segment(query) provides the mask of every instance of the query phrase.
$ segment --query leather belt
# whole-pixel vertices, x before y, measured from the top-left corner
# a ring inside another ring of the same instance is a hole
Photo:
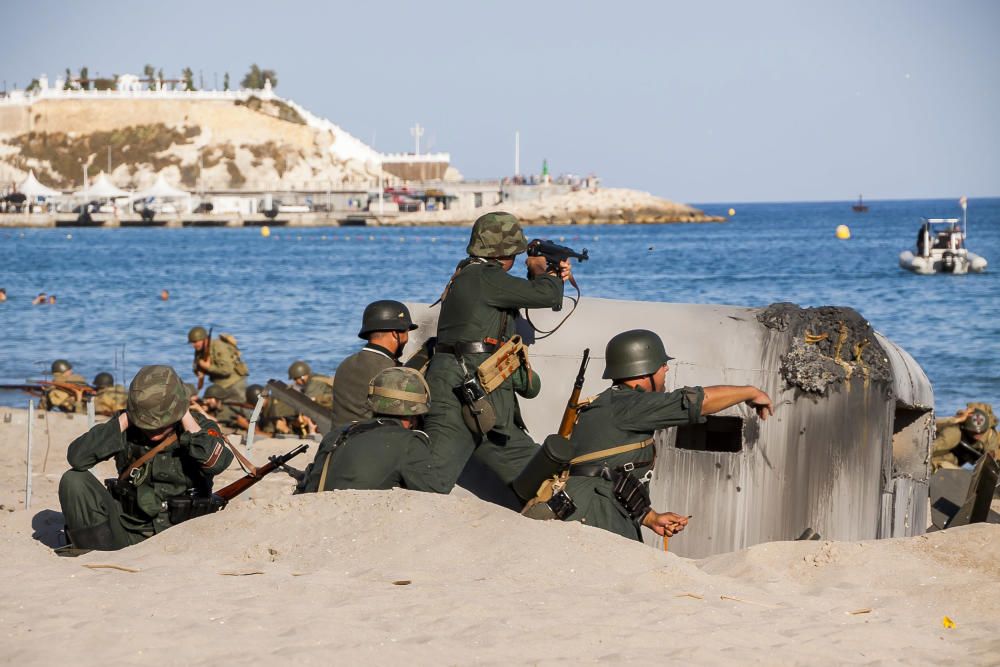
[[[498,345],[479,341],[474,342],[461,342],[453,344],[439,343],[435,346],[435,353],[454,354],[466,354],[493,353],[498,349]]]
[[[609,481],[613,481],[613,476],[612,471],[607,465],[591,464],[583,464],[571,466],[569,473],[571,477],[599,477]],[[630,472],[642,468],[646,468],[652,465],[652,460],[634,464],[627,464],[624,466],[617,466],[613,471]]]

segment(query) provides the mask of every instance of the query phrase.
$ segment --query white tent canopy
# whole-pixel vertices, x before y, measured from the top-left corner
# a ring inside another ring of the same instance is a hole
[[[159,199],[178,199],[190,197],[190,193],[170,185],[166,181],[162,173],[157,176],[155,183],[147,189],[134,193],[134,199],[148,199],[152,198]]]
[[[102,171],[88,187],[74,193],[76,196],[89,199],[112,199],[122,197],[128,197],[129,193],[114,186],[106,174]]]
[[[59,191],[55,190],[44,185],[39,182],[31,170],[28,175],[17,187],[17,191],[23,194],[30,199],[58,197],[63,194]]]

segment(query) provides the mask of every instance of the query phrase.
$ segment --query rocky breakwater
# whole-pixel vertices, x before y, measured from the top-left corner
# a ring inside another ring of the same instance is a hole
[[[507,202],[473,210],[444,210],[407,213],[381,223],[407,226],[428,225],[452,225],[471,224],[477,216],[492,211],[507,211],[528,225],[646,224],[724,222],[727,218],[707,215],[701,210],[654,196],[648,193],[626,189],[601,189],[596,191],[580,191],[549,197],[542,196],[536,201]]]

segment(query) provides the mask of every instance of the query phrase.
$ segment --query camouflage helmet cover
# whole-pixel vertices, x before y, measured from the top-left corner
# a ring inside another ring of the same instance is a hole
[[[143,366],[132,381],[129,388],[126,410],[131,423],[143,430],[156,430],[178,422],[188,410],[189,396],[180,378],[171,367],[160,365]]]
[[[981,434],[986,432],[989,427],[989,419],[987,414],[983,410],[975,409],[962,423],[961,428],[966,431],[975,434]]]
[[[527,241],[520,224],[516,217],[506,212],[492,212],[479,217],[474,223],[467,249],[467,254],[474,257],[496,258],[513,256],[527,250]]]
[[[362,316],[362,326],[358,334],[359,338],[367,338],[372,332],[381,331],[409,331],[419,328],[413,322],[409,311],[405,304],[394,300],[378,300],[367,305]]]
[[[51,373],[63,373],[68,371],[72,369],[72,364],[68,360],[62,359],[58,359],[53,361],[51,365]]]
[[[376,414],[381,414],[408,417],[425,414],[429,411],[430,390],[422,375],[415,369],[404,367],[394,367],[385,369],[375,376],[369,384],[367,403],[369,408]]]
[[[655,373],[664,364],[674,358],[667,354],[662,341],[656,333],[648,330],[636,329],[617,334],[607,344],[605,356],[606,367],[602,378],[607,379],[624,379],[638,377]]]
[[[311,368],[307,362],[301,360],[297,360],[291,364],[288,369],[288,375],[289,379],[294,380],[304,376],[311,375],[312,373]]]
[[[93,386],[98,389],[112,387],[114,384],[114,378],[109,372],[100,372],[95,377],[93,381]]]
[[[195,326],[189,330],[188,335],[188,342],[191,343],[197,342],[206,339],[208,336],[208,332],[204,327],[200,326]]]

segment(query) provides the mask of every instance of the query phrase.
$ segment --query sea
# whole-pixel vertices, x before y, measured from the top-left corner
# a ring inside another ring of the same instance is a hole
[[[255,382],[284,377],[291,361],[305,358],[318,373],[333,373],[340,360],[360,347],[357,333],[364,305],[375,299],[434,302],[465,251],[469,228],[287,228],[273,227],[268,237],[258,228],[111,228],[0,229],[0,283],[9,297],[0,307],[0,384],[44,378],[53,359],[66,358],[88,379],[105,370],[126,383],[143,364],[171,364],[189,379],[192,352],[185,335],[194,324],[236,336]],[[968,248],[992,262],[985,274],[919,276],[899,268],[898,253],[914,246],[921,217],[963,217],[956,199],[869,202],[868,213],[854,213],[849,202],[699,204],[708,214],[736,213],[725,223],[527,228],[529,237],[550,239],[576,249],[588,249],[590,259],[574,267],[583,295],[630,300],[761,306],[790,301],[802,306],[847,305],[859,311],[876,329],[910,352],[932,381],[938,414],[950,414],[968,401],[991,401],[1000,408],[1000,198],[968,200]],[[0,391],[0,404],[26,406],[29,396],[16,391]],[[32,306],[32,299],[40,292],[57,295],[55,305]],[[835,236],[840,224],[850,228],[848,241]]]

